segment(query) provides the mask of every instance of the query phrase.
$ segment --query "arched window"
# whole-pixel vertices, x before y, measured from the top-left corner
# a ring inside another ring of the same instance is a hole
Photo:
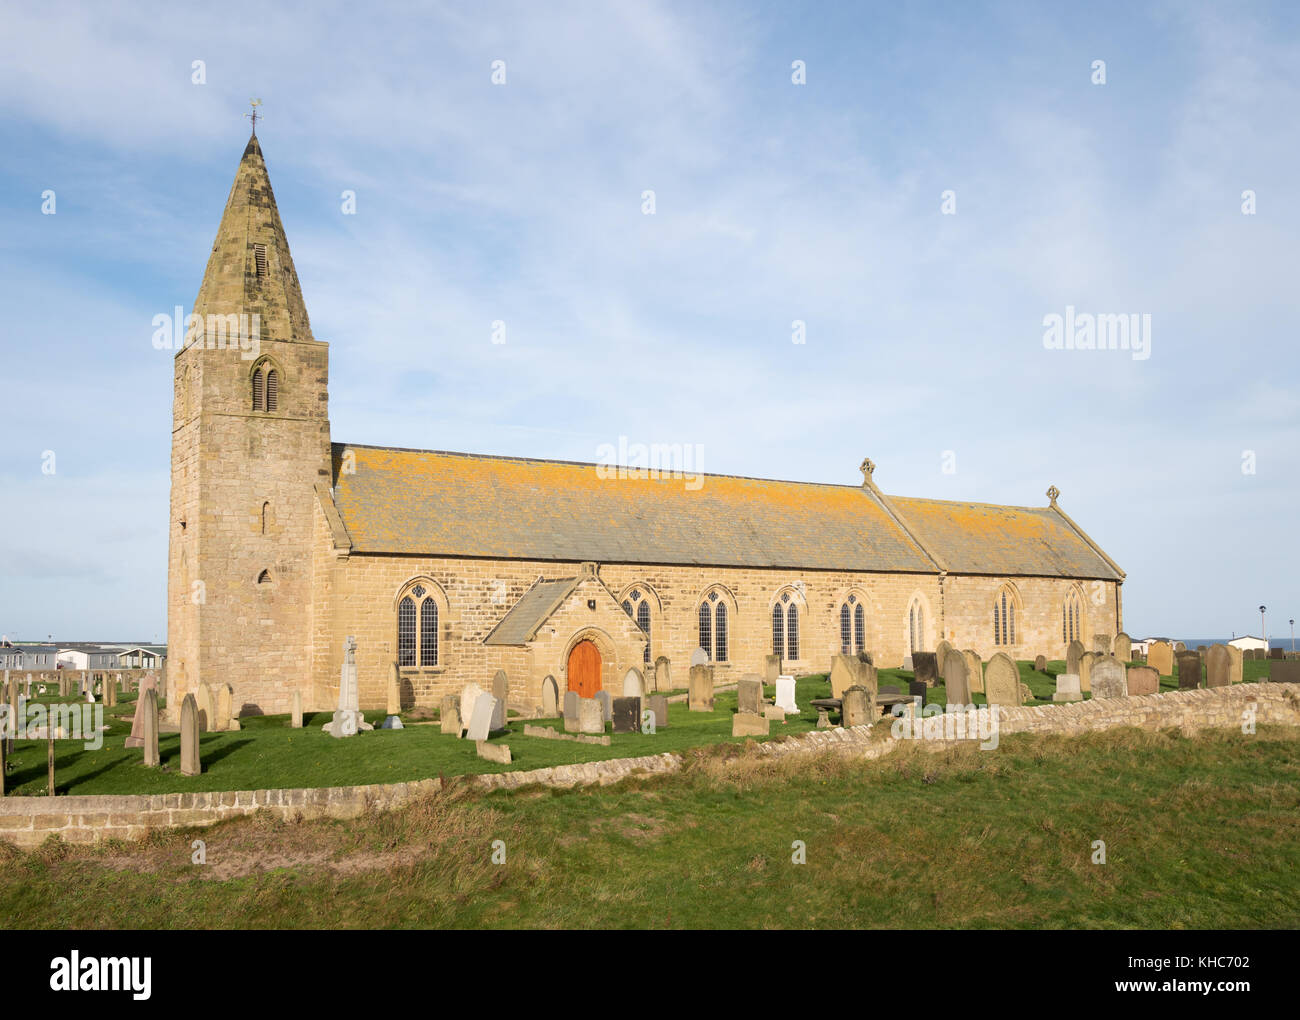
[[[712,661],[712,607],[706,602],[701,604],[698,615],[699,623],[699,648],[703,649]]]
[[[254,411],[274,411],[278,409],[279,372],[265,359],[255,367],[252,376],[252,406]]]
[[[799,627],[797,602],[792,600],[790,591],[782,591],[780,598],[772,607],[772,617],[773,653],[785,659],[796,661],[799,657]]]
[[[909,643],[910,651],[914,652],[924,650],[925,633],[924,620],[924,609],[923,604],[919,598],[914,600],[909,610]]]
[[[1016,642],[1016,616],[1015,596],[1009,587],[1004,586],[995,597],[993,610],[994,642],[995,646],[1013,646]]]
[[[862,653],[865,649],[865,614],[863,606],[860,603],[855,606],[854,613],[855,637],[854,644],[856,653]]]
[[[851,627],[851,617],[848,605],[844,604],[840,609],[839,619],[840,629],[840,640],[841,654],[849,654],[850,652],[852,638]]]
[[[726,602],[716,589],[710,592],[701,604],[698,611],[700,647],[708,654],[711,662],[726,662],[728,658],[728,619]]]
[[[252,382],[252,402],[254,411],[265,410],[265,402],[264,397],[265,389],[264,370],[259,366],[253,373]]]
[[[727,607],[724,601],[719,601],[716,606],[715,614],[714,649],[714,661],[721,662],[727,661],[728,657],[727,641],[728,637],[727,624]]]
[[[787,620],[786,641],[788,658],[792,660],[799,660],[799,653],[798,606],[792,601],[787,607]]]
[[[785,632],[785,615],[781,603],[775,603],[772,608],[772,642],[773,654],[783,658],[785,654],[784,636]]]
[[[261,531],[263,535],[267,535],[270,523],[270,503],[265,501],[262,505],[261,516]]]
[[[269,570],[265,569],[260,572],[256,582],[260,585],[270,584],[272,580],[271,574]]]
[[[267,372],[266,381],[266,403],[265,410],[270,411],[276,411],[278,407],[278,371],[273,368]]]
[[[1062,642],[1067,645],[1074,640],[1081,640],[1082,626],[1082,600],[1077,589],[1073,589],[1067,593],[1062,610]]]
[[[398,665],[405,668],[422,667],[433,667],[439,665],[438,605],[432,593],[422,583],[416,583],[398,602]]]
[[[648,596],[638,588],[633,588],[622,602],[622,606],[627,614],[634,619],[637,625],[647,638],[643,651],[643,661],[649,664],[652,660],[652,656],[650,640],[651,628],[651,613]]]

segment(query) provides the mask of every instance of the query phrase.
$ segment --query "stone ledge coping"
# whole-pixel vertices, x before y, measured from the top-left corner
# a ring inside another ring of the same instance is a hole
[[[443,789],[443,780],[432,778],[398,783],[339,787],[248,790],[132,795],[15,796],[0,798],[0,838],[25,847],[37,846],[53,833],[71,842],[144,838],[151,830],[179,826],[202,826],[259,811],[269,811],[283,818],[354,817],[370,809],[388,809]],[[1153,729],[1173,727],[1209,728],[1240,725],[1242,707],[1255,703],[1258,723],[1300,726],[1300,690],[1293,684],[1263,682],[1222,688],[1175,691],[1152,695],[1003,709],[999,713],[999,734],[1026,732],[1073,734],[1125,726]],[[612,784],[634,775],[668,774],[681,770],[686,758],[675,751],[655,755],[571,764],[538,769],[451,777],[448,781],[483,790],[512,789],[535,784],[557,787]],[[757,754],[772,756],[833,750],[874,758],[907,741],[873,735],[874,725],[820,730],[755,744]],[[941,741],[914,741],[935,746]]]

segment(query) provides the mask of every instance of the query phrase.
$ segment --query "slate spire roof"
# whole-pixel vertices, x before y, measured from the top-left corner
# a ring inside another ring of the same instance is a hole
[[[248,141],[235,176],[193,310],[198,315],[256,314],[260,316],[260,337],[269,340],[309,341],[313,339],[306,307],[259,143],[255,135]]]

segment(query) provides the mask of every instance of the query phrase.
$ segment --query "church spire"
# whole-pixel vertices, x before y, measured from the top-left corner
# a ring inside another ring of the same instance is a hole
[[[231,189],[193,311],[206,320],[207,315],[258,314],[261,340],[312,341],[313,337],[300,287],[258,139],[253,133],[245,149]]]

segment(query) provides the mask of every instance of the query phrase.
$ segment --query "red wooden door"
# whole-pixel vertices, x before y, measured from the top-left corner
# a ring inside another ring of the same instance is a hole
[[[599,651],[593,642],[585,640],[575,645],[569,656],[567,670],[567,689],[576,691],[581,698],[590,698],[601,689],[601,659]]]

